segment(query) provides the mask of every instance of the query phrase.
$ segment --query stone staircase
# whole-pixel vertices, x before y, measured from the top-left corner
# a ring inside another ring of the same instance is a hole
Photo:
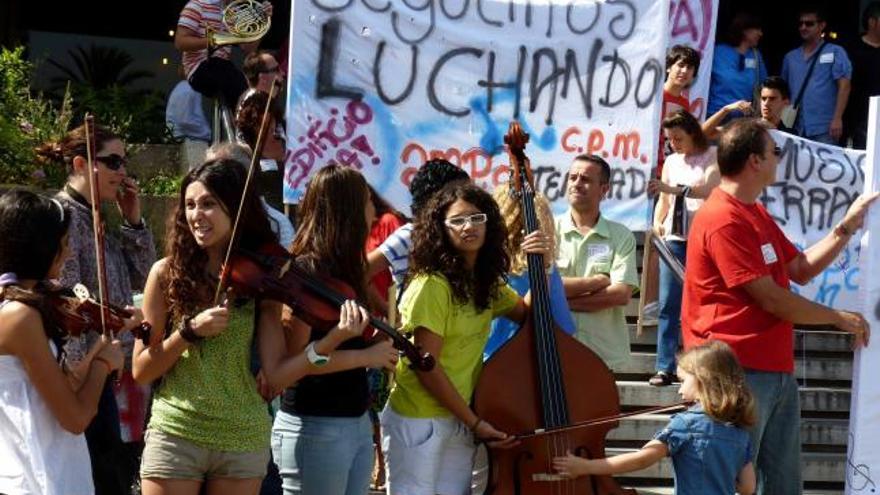
[[[844,487],[852,365],[851,336],[826,328],[797,328],[795,336],[796,375],[800,384],[802,445],[802,470],[806,494],[843,494]],[[653,374],[656,349],[656,326],[644,327],[641,335],[637,335],[635,326],[637,301],[633,300],[626,310],[630,324],[632,359],[630,363],[616,374],[622,409],[632,410],[680,402],[677,384],[660,388],[648,385],[647,380]],[[668,422],[668,415],[656,414],[636,419],[622,420],[618,428],[610,432],[607,443],[609,456],[638,449]],[[636,488],[640,494],[672,494],[672,465],[668,459],[652,467],[618,478],[624,486]]]

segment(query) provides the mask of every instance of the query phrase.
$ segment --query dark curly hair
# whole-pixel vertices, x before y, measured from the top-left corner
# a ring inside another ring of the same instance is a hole
[[[347,283],[354,288],[360,302],[366,302],[366,268],[365,245],[370,228],[364,216],[364,208],[370,193],[366,180],[356,169],[337,165],[329,165],[319,170],[309,182],[300,209],[299,227],[290,249],[297,260],[309,271],[315,273],[324,273]]]
[[[461,305],[473,300],[475,306],[480,312],[489,308],[493,297],[506,281],[510,266],[510,259],[504,247],[507,236],[507,230],[497,205],[491,195],[470,182],[452,182],[435,194],[420,212],[414,223],[413,242],[407,279],[411,279],[418,275],[442,274],[451,286],[454,300]],[[478,253],[474,269],[470,270],[466,267],[464,259],[451,243],[445,223],[448,208],[457,200],[466,201],[487,215],[485,240]]]
[[[265,92],[251,89],[244,94],[238,105],[235,120],[235,125],[240,138],[253,150],[256,144],[264,111],[269,98],[269,94]],[[278,98],[276,96],[269,108],[269,117],[274,120],[276,124],[283,122],[284,118],[284,112],[280,105]],[[266,132],[274,132],[274,129],[269,128]]]
[[[167,297],[170,318],[175,321],[200,309],[210,302],[217,279],[208,274],[205,269],[208,258],[207,252],[196,243],[186,218],[186,189],[194,182],[201,182],[219,202],[233,222],[237,214],[247,174],[246,168],[237,161],[222,158],[206,162],[188,173],[182,182],[177,208],[169,219],[166,237],[166,255],[168,259]],[[255,250],[266,244],[279,242],[277,236],[271,229],[270,224],[258,195],[252,191],[246,196],[243,213],[238,225],[237,246],[244,249]]]
[[[467,173],[459,167],[444,159],[435,158],[428,161],[414,174],[409,189],[412,197],[411,210],[413,217],[417,217],[419,212],[435,193],[451,182],[470,179]]]

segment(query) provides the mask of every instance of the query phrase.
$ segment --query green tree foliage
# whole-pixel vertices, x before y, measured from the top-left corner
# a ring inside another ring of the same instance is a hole
[[[33,66],[23,59],[23,47],[11,50],[5,49],[0,50],[0,183],[29,184],[55,186],[61,184],[66,176],[66,172],[58,167],[44,168],[37,160],[35,148],[45,141],[58,139],[66,132],[71,116],[71,100],[69,91],[65,90],[58,106],[40,93],[34,94],[29,87],[33,71]]]

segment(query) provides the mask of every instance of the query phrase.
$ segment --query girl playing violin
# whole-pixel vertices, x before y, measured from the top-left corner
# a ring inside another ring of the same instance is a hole
[[[292,355],[305,353],[310,363],[309,374],[284,391],[281,408],[275,419],[272,438],[273,455],[282,478],[284,493],[311,495],[362,495],[368,493],[373,465],[372,425],[368,412],[370,401],[366,368],[393,368],[399,355],[388,340],[370,345],[360,336],[369,319],[367,311],[351,302],[339,321],[357,330],[357,337],[351,338],[354,334],[310,325],[308,316],[287,311],[285,319],[287,352]],[[359,301],[366,301],[366,260],[364,248],[375,213],[368,186],[363,176],[354,168],[332,165],[323,168],[311,179],[300,207],[299,228],[291,248],[296,264],[313,276],[328,277],[352,287]]]
[[[155,322],[148,347],[136,341],[133,369],[136,379],[143,384],[161,378],[155,392],[141,467],[143,494],[197,494],[204,483],[207,494],[256,492],[265,473],[269,456],[270,420],[250,367],[251,340],[257,338],[263,372],[270,388],[279,389],[307,373],[310,366],[304,354],[285,357],[281,321],[281,304],[272,300],[229,297],[228,304],[213,306],[213,299],[225,253],[232,239],[232,228],[238,209],[242,208],[236,247],[252,251],[278,242],[257,194],[243,195],[247,172],[244,166],[234,160],[220,159],[206,162],[189,173],[182,182],[178,206],[169,223],[166,257],[154,264],[147,281],[144,304],[144,316]],[[342,307],[342,322],[320,348],[329,353],[338,341],[360,333],[360,320]]]
[[[64,265],[59,278],[63,287],[81,283],[93,294],[97,295],[99,287],[91,206],[94,202],[115,204],[123,219],[121,226],[102,239],[107,279],[106,296],[109,303],[118,306],[133,304],[133,290],[142,290],[150,267],[156,258],[154,242],[151,232],[142,219],[137,183],[126,172],[127,159],[125,145],[117,135],[105,127],[94,126],[94,161],[97,168],[97,198],[91,197],[91,172],[87,158],[86,126],[78,126],[58,142],[45,144],[37,151],[45,160],[65,167],[68,174],[67,184],[55,197],[71,212],[68,244],[70,255]],[[137,458],[145,412],[136,405],[145,403],[145,393],[132,382],[128,371],[119,376],[123,387],[125,400],[118,403],[109,382],[103,393],[97,416],[86,432],[91,456],[96,493],[112,495],[129,491],[137,473]],[[67,359],[74,363],[82,359],[97,339],[97,332],[67,342]],[[127,332],[120,335],[126,355],[125,369],[129,369],[134,337]],[[121,424],[120,405],[132,421]]]
[[[515,291],[504,283],[510,268],[510,259],[504,248],[507,232],[497,205],[489,194],[471,183],[451,183],[434,195],[415,220],[407,287],[402,297],[400,312],[404,330],[414,332],[415,343],[439,360],[430,372],[415,372],[402,361],[397,368],[397,382],[382,416],[383,442],[386,458],[387,488],[389,494],[426,495],[453,495],[470,493],[475,438],[498,441],[502,447],[513,442],[512,438],[475,414],[468,405],[481,368],[482,356],[492,318],[502,315],[514,321],[522,321],[525,315],[525,304]],[[525,237],[523,250],[547,255],[549,243],[539,230]]]
[[[71,217],[69,210],[58,201],[24,191],[12,191],[0,197],[0,298],[0,402],[0,493],[92,494],[94,489],[86,442],[82,434],[97,412],[98,401],[108,375],[123,366],[123,355],[119,341],[102,337],[82,363],[85,369],[81,380],[71,380],[62,369],[61,362],[66,334],[49,309],[47,297],[42,290],[46,280],[58,277],[68,254],[67,241]],[[129,320],[126,328],[133,328],[139,318]]]
[[[679,495],[727,495],[732,493],[751,494],[755,492],[756,480],[752,460],[752,448],[747,428],[754,424],[756,418],[755,403],[745,381],[744,372],[731,348],[722,341],[711,341],[684,352],[678,359],[678,374],[682,382],[679,393],[685,401],[696,401],[695,405],[685,412],[672,416],[670,423],[639,451],[609,458],[590,460],[571,455],[554,459],[554,468],[564,476],[572,478],[589,474],[609,475],[634,471],[650,466],[667,456],[671,457],[675,473],[675,493]]]

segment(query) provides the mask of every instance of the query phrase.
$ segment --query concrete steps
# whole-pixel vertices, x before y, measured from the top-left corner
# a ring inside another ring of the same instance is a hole
[[[803,418],[801,426],[802,441],[805,445],[818,446],[830,449],[846,444],[848,429],[848,422],[844,419],[812,418]],[[669,420],[669,416],[661,414],[643,416],[638,419],[629,419],[621,420],[618,427],[610,432],[606,442],[610,446],[618,446],[633,439],[649,439],[658,431],[665,427]]]
[[[802,470],[806,495],[843,494],[844,487],[852,372],[852,337],[848,334],[824,327],[796,328],[793,350],[795,357],[795,374],[800,383],[802,452]],[[626,308],[633,354],[630,363],[615,372],[622,409],[635,410],[680,402],[677,383],[667,387],[651,387],[646,380],[655,373],[657,325],[644,326],[640,335],[636,330],[638,300],[634,298]],[[611,456],[631,451],[638,448],[667,424],[669,414],[652,414],[637,418],[622,420],[616,429],[611,431],[607,439],[607,454]],[[647,469],[617,477],[622,485],[635,488],[642,495],[672,495],[672,464],[668,459]]]

